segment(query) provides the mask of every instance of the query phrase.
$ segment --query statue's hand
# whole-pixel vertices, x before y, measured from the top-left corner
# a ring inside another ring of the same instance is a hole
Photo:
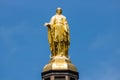
[[[45,23],[44,26],[50,27],[50,23]]]

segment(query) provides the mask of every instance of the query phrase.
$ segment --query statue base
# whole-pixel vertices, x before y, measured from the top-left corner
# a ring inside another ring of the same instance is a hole
[[[43,71],[43,72],[51,70],[69,70],[77,72],[77,70],[75,66],[71,63],[70,59],[63,56],[62,57],[60,56],[54,56],[56,57],[52,58],[48,64],[44,66]]]
[[[52,58],[48,64],[44,66],[46,67],[43,68],[43,72],[41,73],[42,79],[43,80],[78,80],[79,78],[79,73],[78,73],[76,68],[71,62],[69,58],[59,56],[55,56],[57,57]]]

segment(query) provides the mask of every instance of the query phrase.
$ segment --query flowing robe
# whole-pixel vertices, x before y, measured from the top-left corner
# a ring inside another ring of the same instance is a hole
[[[56,15],[52,17],[50,21],[50,27],[48,29],[48,40],[50,45],[50,49],[52,53],[52,57],[57,56],[63,56],[68,57],[68,49],[70,44],[70,40],[69,27],[65,16],[61,15]]]

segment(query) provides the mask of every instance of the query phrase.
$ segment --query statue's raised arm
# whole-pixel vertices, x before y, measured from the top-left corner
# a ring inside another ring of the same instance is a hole
[[[53,58],[57,56],[63,56],[68,58],[68,50],[70,43],[70,39],[69,28],[68,23],[66,17],[62,15],[62,9],[61,8],[57,8],[56,12],[56,16],[55,14],[51,19],[49,23],[45,23],[45,26],[49,27],[48,28],[48,40],[50,45],[50,49],[52,54],[51,57]]]

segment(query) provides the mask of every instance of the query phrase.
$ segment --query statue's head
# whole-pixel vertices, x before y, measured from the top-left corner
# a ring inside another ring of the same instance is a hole
[[[58,15],[62,14],[62,8],[57,8],[56,10],[56,14],[60,14]]]

